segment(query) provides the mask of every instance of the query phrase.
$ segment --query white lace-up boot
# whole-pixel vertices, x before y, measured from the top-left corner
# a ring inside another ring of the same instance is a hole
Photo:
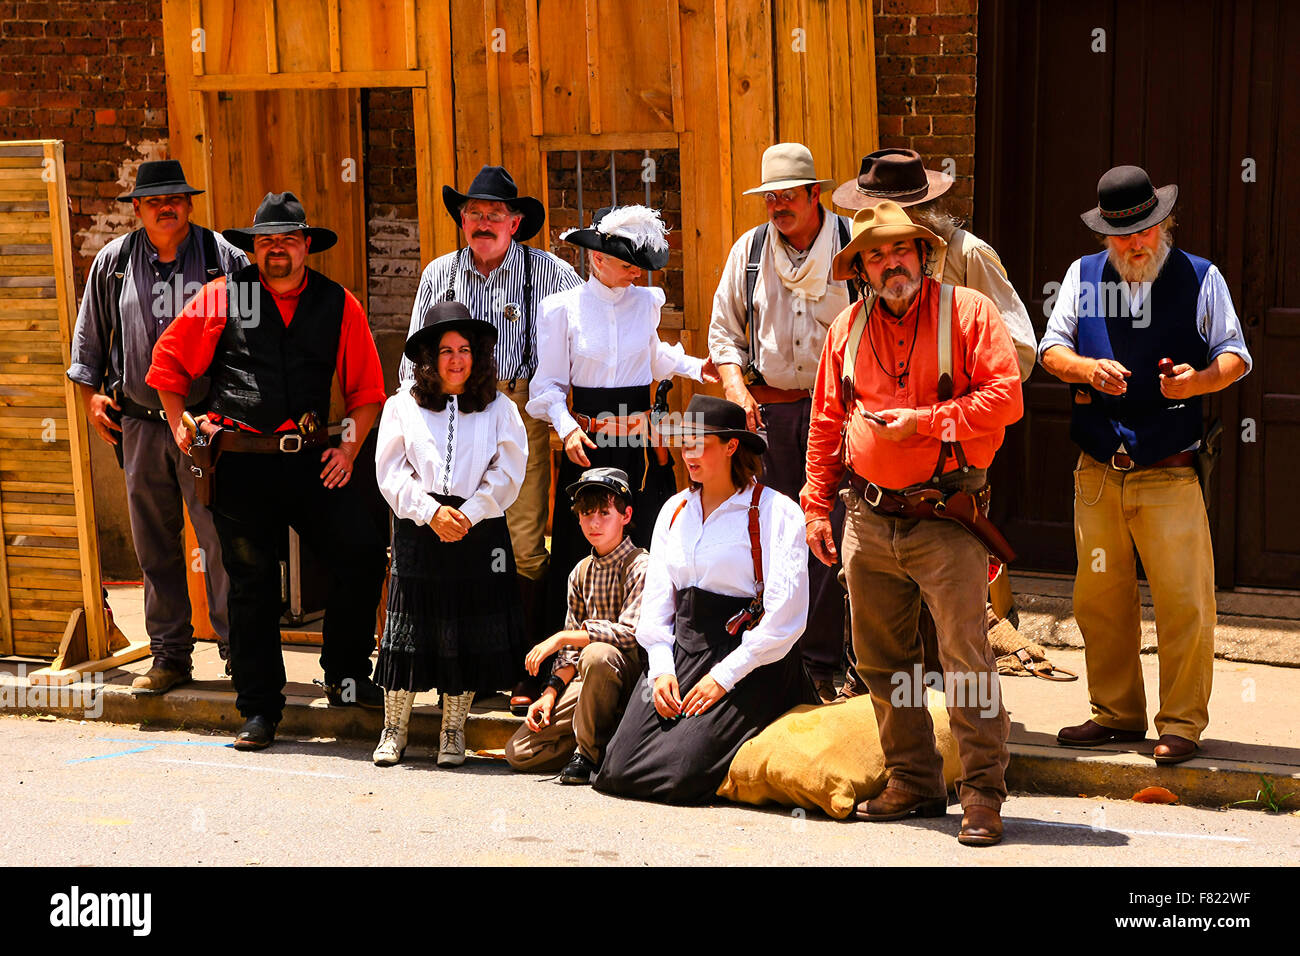
[[[466,758],[466,743],[464,727],[474,696],[474,691],[457,695],[443,694],[441,731],[437,765],[441,767],[452,767],[462,765]]]
[[[409,722],[415,693],[410,691],[396,690],[387,690],[384,694],[385,723],[379,743],[371,757],[376,766],[391,766],[400,762],[407,744]]]

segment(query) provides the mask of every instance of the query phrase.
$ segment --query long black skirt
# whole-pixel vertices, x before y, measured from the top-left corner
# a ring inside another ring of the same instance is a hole
[[[617,467],[628,473],[633,502],[633,526],[630,536],[636,546],[648,548],[658,514],[663,504],[678,491],[671,456],[665,464],[659,464],[653,448],[641,443],[642,435],[629,439],[612,436],[588,435],[598,446],[584,449],[592,467]],[[561,453],[561,464],[557,477],[552,526],[550,572],[547,588],[545,619],[548,631],[552,633],[564,627],[567,608],[567,583],[569,574],[577,563],[591,552],[565,489],[579,478],[586,468],[571,461],[566,454]],[[649,385],[623,388],[573,388],[573,411],[593,417],[602,414],[626,415],[645,411],[650,405]]]
[[[374,680],[386,689],[420,691],[436,688],[441,692],[454,695],[470,691],[486,694],[512,687],[526,653],[524,619],[516,577],[516,567],[505,517],[481,520],[459,542],[443,543],[431,528],[402,518],[394,521],[387,615]],[[459,507],[463,499],[437,496],[440,503]]]
[[[819,700],[795,647],[781,660],[756,668],[701,716],[666,719],[658,716],[650,692],[634,693],[607,750],[603,764],[592,782],[594,789],[608,794],[675,804],[706,803],[714,796],[740,746],[794,706]],[[740,644],[740,638],[727,634],[724,622],[748,604],[747,598],[726,596],[690,587],[677,594],[674,651],[675,667],[682,699],[719,662]]]

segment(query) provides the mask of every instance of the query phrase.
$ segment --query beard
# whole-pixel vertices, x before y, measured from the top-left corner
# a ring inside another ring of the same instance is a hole
[[[262,273],[269,278],[283,278],[289,276],[293,270],[292,261],[287,257],[268,257],[261,269]]]
[[[919,290],[923,276],[921,271],[914,275],[905,270],[896,270],[887,278],[882,277],[880,287],[874,290],[878,296],[892,301],[909,300]]]
[[[1172,248],[1173,240],[1169,229],[1161,229],[1156,246],[1135,263],[1131,253],[1117,250],[1108,237],[1106,245],[1109,260],[1123,281],[1130,283],[1149,283],[1154,281],[1160,273]]]

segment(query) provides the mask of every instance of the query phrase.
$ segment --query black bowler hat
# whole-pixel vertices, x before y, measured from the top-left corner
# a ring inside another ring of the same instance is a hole
[[[464,304],[454,300],[439,300],[424,313],[420,328],[409,336],[405,345],[404,354],[413,362],[418,361],[419,347],[426,343],[436,348],[444,332],[452,330],[468,333],[472,332],[489,337],[490,342],[495,343],[497,336],[497,329],[489,322],[473,318]]]
[[[668,263],[669,247],[666,237],[667,229],[657,211],[641,205],[631,205],[622,207],[603,207],[595,212],[590,228],[568,230],[559,236],[562,241],[605,254],[649,271],[662,269]]]
[[[134,199],[150,196],[183,194],[188,195],[200,194],[205,192],[188,184],[180,162],[173,159],[142,162],[138,169],[135,187],[129,192],[118,197],[119,201],[128,202]]]
[[[564,489],[571,499],[576,499],[577,494],[585,487],[602,487],[629,500],[631,499],[630,480],[625,470],[612,467],[594,467],[584,471],[576,482],[570,484]]]
[[[523,218],[512,239],[521,243],[536,235],[545,221],[545,208],[540,201],[532,197],[519,195],[515,181],[504,167],[484,165],[478,172],[466,193],[460,193],[451,186],[444,185],[442,191],[445,208],[460,227],[462,225],[460,208],[471,199],[507,203],[519,211]]]
[[[290,192],[273,193],[268,192],[257,209],[252,227],[245,229],[224,229],[221,235],[240,250],[253,251],[254,236],[283,234],[301,230],[312,240],[309,253],[323,252],[336,244],[338,238],[336,233],[326,228],[308,226],[304,209],[296,196]]]
[[[767,448],[766,437],[748,429],[745,411],[741,405],[722,398],[701,394],[695,394],[688,405],[681,425],[663,424],[660,429],[664,434],[679,436],[714,435],[724,440],[736,438],[749,449],[761,455]]]
[[[1135,166],[1117,166],[1107,171],[1098,182],[1098,206],[1080,215],[1082,220],[1093,232],[1105,235],[1122,236],[1142,231],[1166,219],[1173,211],[1179,188],[1172,184],[1154,189],[1145,169]]]

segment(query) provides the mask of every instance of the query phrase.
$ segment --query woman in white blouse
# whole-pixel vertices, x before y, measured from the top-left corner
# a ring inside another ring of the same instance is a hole
[[[647,423],[653,382],[679,375],[700,382],[718,382],[716,371],[709,360],[687,355],[682,345],[664,343],[657,334],[665,298],[663,288],[635,285],[642,273],[662,269],[669,259],[667,228],[655,210],[639,205],[597,209],[590,227],[563,232],[560,239],[589,251],[590,276],[585,284],[547,297],[541,304],[538,329],[538,369],[530,384],[528,414],[551,423],[565,448],[556,487],[568,487],[589,467],[616,467],[628,473],[636,522],[629,536],[638,547],[649,546],[652,519],[677,488],[672,463],[665,450],[651,448]],[[548,633],[563,628],[567,606],[567,575],[590,552],[575,515],[566,508],[555,508],[550,552],[552,569],[547,590],[544,620]]]
[[[818,702],[795,645],[805,626],[808,604],[807,550],[802,512],[794,501],[756,482],[765,440],[747,429],[744,408],[723,399],[699,395],[692,399],[679,433],[691,487],[671,498],[659,514],[654,531],[636,640],[647,650],[652,693],[634,694],[592,785],[605,793],[672,803],[704,803],[715,793],[739,747],[793,705]],[[758,555],[751,543],[751,518],[757,517]]]
[[[421,327],[406,341],[405,354],[415,364],[414,382],[387,401],[378,430],[376,457],[378,486],[394,513],[391,574],[386,618],[375,679],[385,690],[385,726],[372,759],[378,766],[398,763],[405,748],[414,694],[435,687],[442,693],[442,722],[437,765],[458,767],[465,759],[464,725],[475,693],[489,693],[512,684],[526,648],[524,618],[515,581],[515,564],[504,512],[516,500],[526,469],[527,435],[517,407],[496,389],[497,374],[493,355],[497,332],[490,323],[473,319],[464,304],[445,300],[428,309]]]

